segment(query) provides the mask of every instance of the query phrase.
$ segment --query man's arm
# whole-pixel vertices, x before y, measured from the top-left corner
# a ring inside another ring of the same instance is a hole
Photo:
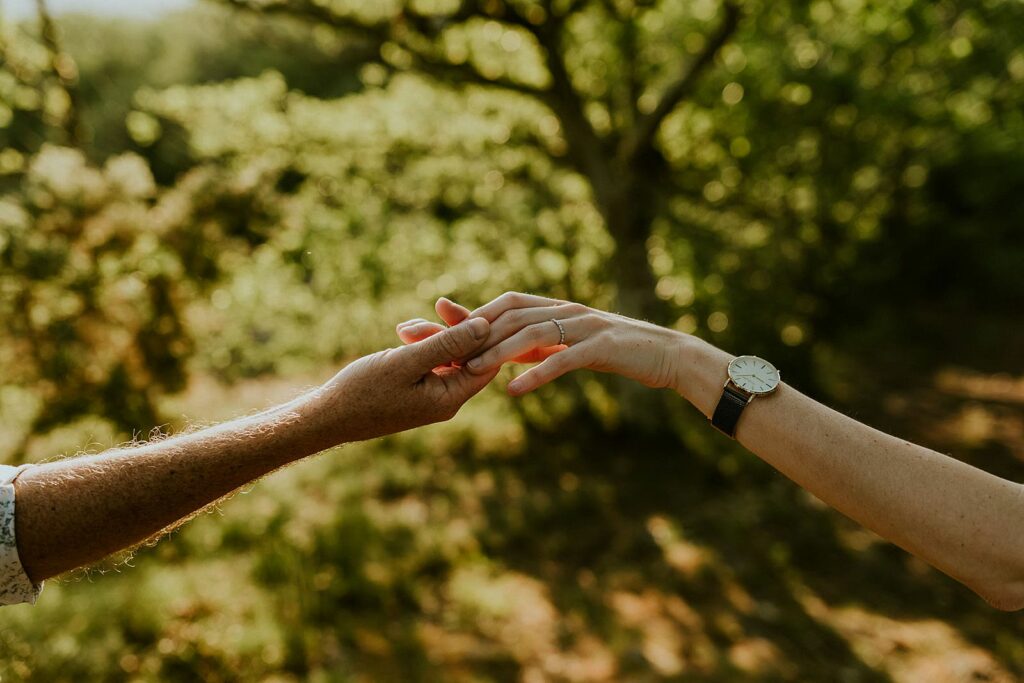
[[[487,321],[471,321],[452,328],[420,344],[381,352],[355,361],[320,388],[279,407],[243,419],[136,448],[117,449],[96,455],[53,462],[25,470],[16,481],[16,540],[23,568],[35,584],[142,542],[242,486],[282,466],[341,443],[371,438],[450,418],[495,375],[479,377],[455,367],[439,367],[469,356],[484,342],[488,329]]]

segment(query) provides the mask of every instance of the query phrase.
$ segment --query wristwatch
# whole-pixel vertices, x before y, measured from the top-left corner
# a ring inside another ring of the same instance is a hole
[[[731,438],[735,438],[735,431],[739,418],[746,406],[758,396],[771,394],[778,388],[781,378],[779,371],[769,362],[755,356],[746,355],[737,357],[729,363],[727,371],[728,377],[725,383],[722,396],[710,420],[713,426]]]

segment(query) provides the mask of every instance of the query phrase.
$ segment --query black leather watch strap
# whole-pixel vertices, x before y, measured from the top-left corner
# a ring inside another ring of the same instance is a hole
[[[749,396],[737,390],[730,383],[725,386],[722,396],[711,418],[712,425],[731,438],[735,438],[735,432],[738,420],[744,409],[750,400]]]

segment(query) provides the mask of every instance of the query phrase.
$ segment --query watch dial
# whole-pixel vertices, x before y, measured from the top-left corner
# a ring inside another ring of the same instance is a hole
[[[729,366],[728,373],[731,380],[742,389],[753,394],[764,394],[773,391],[778,385],[780,381],[780,372],[769,362],[754,356],[740,356],[732,361]]]

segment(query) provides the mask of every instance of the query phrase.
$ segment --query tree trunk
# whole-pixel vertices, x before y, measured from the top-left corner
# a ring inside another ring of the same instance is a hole
[[[609,231],[616,241],[616,249],[609,263],[609,272],[616,287],[616,313],[663,325],[669,323],[668,306],[655,295],[656,280],[648,255],[648,245],[655,219],[663,208],[667,184],[664,180],[664,160],[656,153],[647,165],[627,167],[614,174],[616,183],[603,187],[594,186],[595,196]],[[608,379],[614,395],[618,398],[620,416],[623,422],[648,432],[664,431],[668,412],[661,393],[652,391],[637,382],[614,376]]]
[[[615,182],[603,188],[594,187],[596,198],[608,229],[617,244],[609,265],[610,273],[617,289],[616,304],[618,313],[660,324],[667,324],[667,307],[655,294],[656,279],[648,256],[648,241],[652,233],[654,221],[664,205],[663,159],[657,158],[642,167],[632,166],[620,169],[615,175]]]
[[[637,318],[664,325],[666,316],[665,305],[654,295],[656,282],[649,263],[647,244],[648,233],[639,234],[626,240],[616,238],[617,247],[610,264],[610,272],[616,286],[616,312],[630,317]]]

